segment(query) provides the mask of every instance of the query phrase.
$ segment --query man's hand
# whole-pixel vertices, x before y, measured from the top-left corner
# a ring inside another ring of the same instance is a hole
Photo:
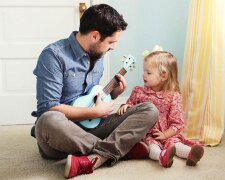
[[[124,114],[126,112],[127,108],[132,107],[130,106],[131,105],[125,104],[123,105],[118,109],[117,114],[120,115]]]
[[[103,118],[105,118],[113,112],[114,108],[114,101],[108,102],[103,102],[101,99],[102,95],[100,94],[98,94],[96,102],[96,106],[94,108],[96,112],[98,117]]]
[[[124,92],[127,86],[125,78],[120,74],[116,74],[116,77],[118,81],[119,85],[120,86],[118,86],[112,91],[111,95],[113,99],[117,98],[118,96]]]

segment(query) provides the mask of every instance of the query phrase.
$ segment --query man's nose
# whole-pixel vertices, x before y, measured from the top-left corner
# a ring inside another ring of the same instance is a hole
[[[110,50],[114,50],[115,49],[115,45],[116,45],[114,42],[112,45],[111,43]]]
[[[109,48],[108,51],[113,50],[115,49],[113,48]]]

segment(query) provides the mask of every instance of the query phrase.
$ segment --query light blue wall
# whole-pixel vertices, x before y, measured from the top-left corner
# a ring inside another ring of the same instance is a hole
[[[177,57],[178,61],[179,75],[179,79],[181,78],[181,74],[184,52],[186,35],[188,12],[189,0],[112,0],[108,3],[116,9],[119,13],[123,15],[124,19],[128,22],[128,27],[126,31],[124,31],[121,38],[117,44],[115,50],[110,53],[110,77],[111,77],[120,70],[123,64],[119,59],[120,59],[122,55],[128,54],[132,54],[136,58],[137,62],[135,70],[126,74],[126,78],[128,85],[128,89],[120,96],[124,97],[129,96],[133,87],[137,85],[143,85],[142,80],[142,60],[143,62],[142,52],[146,49],[151,50],[157,44],[162,46],[164,50],[168,51],[172,53]]]

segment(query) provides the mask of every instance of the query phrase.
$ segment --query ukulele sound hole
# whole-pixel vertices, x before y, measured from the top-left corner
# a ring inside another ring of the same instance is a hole
[[[96,95],[93,99],[93,100],[95,104],[97,100],[97,96]]]

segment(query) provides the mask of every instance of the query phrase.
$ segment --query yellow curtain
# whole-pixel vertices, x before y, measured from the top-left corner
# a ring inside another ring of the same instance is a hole
[[[206,145],[214,146],[219,144],[224,131],[225,111],[225,30],[225,17],[224,13],[225,9],[225,0],[191,0],[189,7],[188,28],[187,32],[186,43],[182,76],[182,85],[183,103],[185,115],[185,125],[184,134],[187,139],[197,139],[201,141]]]

